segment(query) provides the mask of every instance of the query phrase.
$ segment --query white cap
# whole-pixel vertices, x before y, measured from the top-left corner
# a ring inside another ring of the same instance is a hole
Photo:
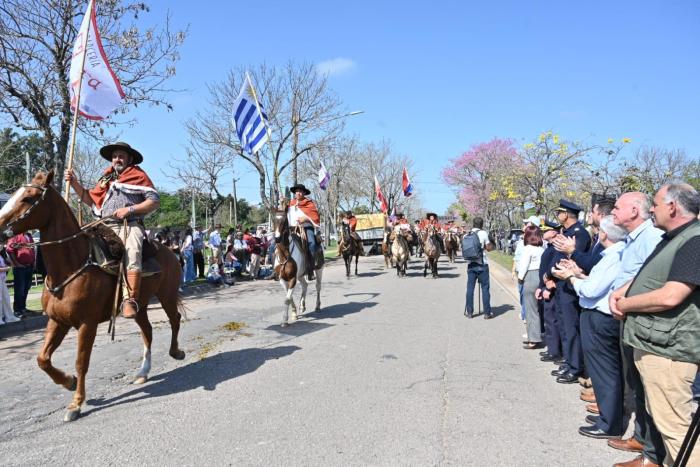
[[[533,215],[523,221],[524,224],[532,224],[538,227],[540,226],[541,222],[540,218],[537,216]]]

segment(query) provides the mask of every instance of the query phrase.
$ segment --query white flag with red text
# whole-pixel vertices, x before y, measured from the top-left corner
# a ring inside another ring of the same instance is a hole
[[[70,66],[70,81],[71,109],[75,112],[78,89],[82,72],[82,83],[80,94],[79,110],[81,115],[89,119],[98,120],[104,119],[121,104],[125,95],[117,78],[110,66],[105,55],[97,26],[95,10],[95,0],[89,0],[88,8],[75,41]]]

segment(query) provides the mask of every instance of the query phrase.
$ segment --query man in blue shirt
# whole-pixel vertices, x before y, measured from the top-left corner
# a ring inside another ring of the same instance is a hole
[[[660,241],[663,231],[654,227],[650,214],[651,202],[646,194],[639,192],[630,192],[622,195],[617,201],[612,213],[615,223],[625,229],[628,233],[625,247],[622,252],[620,270],[613,284],[613,290],[626,289]],[[646,409],[645,395],[640,375],[635,365],[632,347],[622,344],[622,348],[625,390],[625,399],[634,398],[635,428],[633,437],[625,440],[609,440],[608,444],[613,448],[635,452],[642,452],[644,461],[660,465],[665,456],[665,450],[661,436]]]
[[[593,425],[579,427],[579,433],[585,436],[596,438],[618,438],[624,433],[623,418],[623,392],[622,365],[620,347],[620,322],[612,317],[608,302],[613,281],[619,272],[620,262],[620,254],[625,245],[623,241],[627,234],[622,228],[614,224],[612,216],[607,216],[598,221],[599,227],[599,243],[602,248],[601,258],[592,269],[588,277],[574,261],[562,262],[554,272],[555,276],[570,283],[579,296],[579,302],[582,308],[580,322],[582,346],[585,364],[593,385],[600,416],[586,418]]]

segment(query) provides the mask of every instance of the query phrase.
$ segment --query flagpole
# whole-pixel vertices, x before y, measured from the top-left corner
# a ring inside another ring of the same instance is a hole
[[[261,118],[267,134],[267,141],[271,154],[273,163],[274,173],[274,181],[279,182],[279,175],[277,165],[275,162],[275,152],[273,147],[271,143],[271,133],[267,124],[266,119],[262,116],[263,114],[256,92],[251,79],[248,73],[246,71],[246,78],[249,84],[257,108],[261,115]],[[281,190],[280,186],[277,186],[278,191],[281,197]],[[270,183],[271,187],[274,184]]]
[[[75,149],[78,117],[80,110],[80,101],[86,54],[88,46],[90,28],[86,28],[86,35],[81,59],[80,74],[76,96],[76,101],[71,133],[71,142],[67,170],[72,170]],[[71,186],[68,182],[66,185],[65,198],[66,203],[69,203]],[[94,0],[91,0],[90,15],[94,14]]]

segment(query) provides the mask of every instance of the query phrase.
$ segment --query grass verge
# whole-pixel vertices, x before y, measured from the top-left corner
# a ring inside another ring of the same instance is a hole
[[[492,251],[488,253],[489,260],[492,260],[499,264],[505,268],[509,271],[511,271],[513,262],[513,257],[502,252],[498,251]]]

